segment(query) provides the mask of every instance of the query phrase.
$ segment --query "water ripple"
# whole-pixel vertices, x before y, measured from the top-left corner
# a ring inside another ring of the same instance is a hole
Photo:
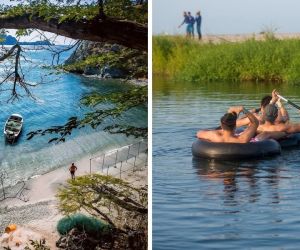
[[[258,106],[261,97],[271,92],[273,85],[243,84],[198,83],[194,84],[169,82],[162,79],[154,79],[153,98],[153,249],[296,249],[300,242],[298,235],[300,228],[300,204],[297,200],[300,196],[299,179],[299,149],[283,150],[282,155],[277,157],[242,162],[196,161],[192,159],[191,150],[191,144],[195,139],[196,130],[218,126],[220,116],[232,105],[244,105],[249,108]],[[284,95],[291,96],[296,103],[300,103],[300,94],[296,96],[297,87],[284,87]],[[299,113],[295,109],[288,107],[291,117],[299,121]]]

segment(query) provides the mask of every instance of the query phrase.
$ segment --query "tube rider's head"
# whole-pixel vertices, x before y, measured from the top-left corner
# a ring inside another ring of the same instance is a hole
[[[183,13],[184,18],[185,17],[187,16],[187,12],[185,10]]]
[[[260,106],[261,108],[261,112],[264,113],[264,110],[267,105],[270,104],[271,99],[272,101],[272,96],[268,95],[264,96],[261,100],[261,104]]]
[[[199,16],[200,16],[200,11],[196,12],[196,15]]]
[[[276,119],[278,115],[278,107],[277,109],[276,105],[272,104],[268,104],[265,108],[264,111],[264,115],[263,117],[265,121],[270,123],[273,124]]]
[[[221,126],[223,130],[231,132],[235,132],[234,131],[236,127],[236,122],[238,115],[234,112],[232,113],[227,113],[222,116],[220,120],[221,122]]]

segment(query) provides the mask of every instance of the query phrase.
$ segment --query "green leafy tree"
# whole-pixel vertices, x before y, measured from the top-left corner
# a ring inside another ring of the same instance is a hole
[[[50,32],[77,40],[102,41],[121,44],[127,47],[145,51],[147,50],[147,1],[115,0],[82,1],[80,0],[59,0],[55,1],[45,0],[12,0],[13,5],[0,5],[0,24],[1,34],[5,34],[5,29],[18,29],[17,36],[19,37],[31,34],[35,29],[39,32],[44,31]],[[21,96],[17,92],[17,87],[24,89],[27,95],[32,97],[29,89],[30,85],[24,80],[24,75],[21,71],[20,59],[22,48],[18,44],[11,50],[3,50],[4,54],[0,55],[0,62],[15,57],[15,67],[0,84],[14,77],[14,85],[12,91],[13,100]]]
[[[147,206],[147,188],[136,188],[123,180],[109,176],[105,176],[97,174],[92,175],[88,175],[78,177],[74,180],[69,180],[67,186],[59,190],[57,197],[59,200],[59,208],[62,213],[66,215],[73,214],[83,209],[91,215],[99,218],[105,221],[114,228],[122,231],[135,230],[147,230],[147,215],[148,211]]]
[[[14,6],[6,6],[2,5],[0,9],[0,29],[39,29],[75,39],[94,41],[106,41],[121,44],[131,48],[143,50],[147,50],[147,1],[115,0],[83,1],[58,1],[54,2],[47,0],[37,0],[33,1],[12,1],[19,3]]]

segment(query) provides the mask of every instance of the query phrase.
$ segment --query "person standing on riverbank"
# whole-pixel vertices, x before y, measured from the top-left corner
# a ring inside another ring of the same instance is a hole
[[[194,29],[195,19],[191,14],[191,12],[188,12],[188,16],[189,20],[188,28],[190,31],[191,37],[194,38]]]
[[[190,26],[189,27],[190,22],[187,12],[184,11],[183,14],[184,19],[183,22],[177,27],[179,28],[184,24],[188,25],[186,27],[186,37],[189,37],[187,38],[191,37],[191,33]]]
[[[198,39],[200,40],[202,39],[201,28],[202,17],[200,12],[199,10],[196,14],[195,23],[196,21],[196,27],[198,35]]]
[[[77,168],[73,162],[69,169],[71,176],[72,179],[75,179],[75,173],[77,170]]]

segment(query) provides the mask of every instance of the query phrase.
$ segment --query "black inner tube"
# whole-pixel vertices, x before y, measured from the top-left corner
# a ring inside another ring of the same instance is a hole
[[[277,155],[281,153],[281,148],[280,144],[276,141],[271,139],[269,140],[265,140],[256,142],[242,143],[217,143],[204,140],[199,139],[193,143],[192,148],[192,153],[194,157],[199,158],[220,159],[225,160],[246,159],[263,157],[268,156]]]

